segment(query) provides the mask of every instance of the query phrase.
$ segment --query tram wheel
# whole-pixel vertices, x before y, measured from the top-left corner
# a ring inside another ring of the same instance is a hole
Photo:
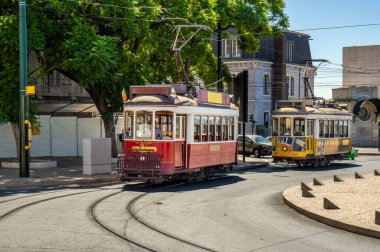
[[[319,167],[320,165],[320,160],[319,159],[315,159],[313,162],[313,166],[315,167]]]

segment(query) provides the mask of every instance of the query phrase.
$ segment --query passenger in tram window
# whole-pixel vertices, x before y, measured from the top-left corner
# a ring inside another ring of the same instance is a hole
[[[126,138],[127,137],[131,136],[131,128],[128,128],[125,134]]]
[[[156,135],[156,139],[162,139],[163,137],[163,135],[158,125],[156,125],[155,130]]]

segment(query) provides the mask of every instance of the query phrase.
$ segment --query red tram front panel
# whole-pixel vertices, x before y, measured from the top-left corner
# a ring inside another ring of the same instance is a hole
[[[190,169],[195,168],[235,163],[237,160],[237,156],[236,152],[237,144],[236,142],[226,142],[222,143],[218,143],[196,144],[188,144],[188,163],[187,167]]]
[[[175,169],[175,167],[179,167],[184,165],[184,141],[167,141],[163,142],[157,141],[144,141],[128,140],[124,140],[124,150],[126,154],[129,152],[153,152],[159,154],[161,157],[161,170],[162,174],[172,174]]]

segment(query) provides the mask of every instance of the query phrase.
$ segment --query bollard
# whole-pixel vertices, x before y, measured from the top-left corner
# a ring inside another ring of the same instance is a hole
[[[379,211],[375,211],[375,224],[380,225],[380,212]]]
[[[326,198],[324,198],[323,208],[326,209],[340,209],[339,207]]]
[[[344,180],[338,176],[336,175],[334,175],[334,182],[344,182]]]
[[[307,185],[305,183],[301,182],[301,190],[308,190],[309,191],[313,189],[311,188]]]
[[[321,186],[325,184],[323,183],[317,179],[315,178],[313,178],[313,185],[317,186]]]
[[[311,198],[316,197],[308,190],[304,190],[303,188],[302,193],[302,197],[309,198]]]

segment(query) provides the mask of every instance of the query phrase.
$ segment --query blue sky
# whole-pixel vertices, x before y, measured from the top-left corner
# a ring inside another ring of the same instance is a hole
[[[286,0],[286,8],[285,13],[289,16],[290,24],[289,30],[301,30],[313,28],[317,28],[380,23],[380,1],[374,0]],[[372,26],[348,28],[308,31],[301,31],[310,35],[312,39],[310,42],[312,59],[325,59],[338,64],[342,64],[342,48],[348,46],[371,45],[380,45],[380,25]],[[331,98],[331,88],[337,87],[341,86],[341,67],[330,64],[326,64],[319,69],[318,75],[315,79],[315,95],[327,98]]]

